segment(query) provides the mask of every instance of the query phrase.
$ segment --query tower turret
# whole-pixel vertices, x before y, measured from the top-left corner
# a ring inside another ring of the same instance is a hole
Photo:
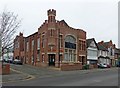
[[[52,9],[49,9],[47,12],[48,18],[48,22],[55,22],[57,20],[55,18],[56,14],[56,10]]]

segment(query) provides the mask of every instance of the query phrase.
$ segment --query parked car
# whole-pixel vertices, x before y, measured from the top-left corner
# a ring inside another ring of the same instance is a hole
[[[13,63],[13,59],[11,58],[6,58],[5,57],[4,62],[10,63]]]
[[[13,59],[11,58],[9,58],[7,62],[9,63],[13,63]]]
[[[107,68],[110,68],[112,66],[109,64],[107,64]]]
[[[120,60],[118,63],[117,61],[116,67],[120,67]]]
[[[15,59],[13,60],[13,64],[23,65],[21,64],[23,64],[21,60]]]
[[[99,63],[101,64],[98,64],[98,68],[107,68],[107,64],[103,63]]]
[[[3,60],[4,62],[8,62],[8,58],[4,58]]]

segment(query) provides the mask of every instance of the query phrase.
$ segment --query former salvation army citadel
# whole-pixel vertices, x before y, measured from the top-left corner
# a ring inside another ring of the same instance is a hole
[[[48,18],[38,29],[38,31],[26,37],[23,36],[23,33],[18,34],[14,40],[14,59],[20,59],[24,64],[28,64],[38,66],[53,66],[61,68],[63,70],[74,70],[82,69],[82,67],[85,63],[86,65],[86,33],[84,30],[80,29],[76,29],[71,27],[63,20],[60,21],[56,20],[56,10],[52,9],[49,9],[47,12]]]

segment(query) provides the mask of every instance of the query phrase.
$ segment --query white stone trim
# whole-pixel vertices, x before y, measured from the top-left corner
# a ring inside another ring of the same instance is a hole
[[[51,29],[53,30],[57,30],[55,28],[49,27],[48,30],[52,30]]]
[[[79,40],[85,41],[87,40],[83,39],[79,38]]]
[[[50,14],[47,16],[56,16],[54,14]]]
[[[56,44],[54,43],[48,43],[48,46],[54,46]]]
[[[63,35],[61,32],[60,35]]]
[[[86,55],[78,55],[81,56],[85,56],[86,58]]]
[[[74,37],[76,40],[77,43],[77,37],[75,35],[71,34],[66,34],[64,38],[65,41],[66,36],[70,36],[69,35]]]
[[[60,52],[60,54],[64,54],[62,53]]]
[[[49,52],[46,54],[57,54],[54,52]]]

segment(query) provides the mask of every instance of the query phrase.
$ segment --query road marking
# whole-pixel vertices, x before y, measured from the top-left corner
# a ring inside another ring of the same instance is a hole
[[[20,79],[16,81],[17,80],[12,81],[0,82],[0,83],[4,83],[13,82],[23,81],[30,80],[35,78],[35,76],[22,72],[11,68],[9,69],[18,73],[20,73],[24,75],[26,75],[28,76],[23,79]]]

